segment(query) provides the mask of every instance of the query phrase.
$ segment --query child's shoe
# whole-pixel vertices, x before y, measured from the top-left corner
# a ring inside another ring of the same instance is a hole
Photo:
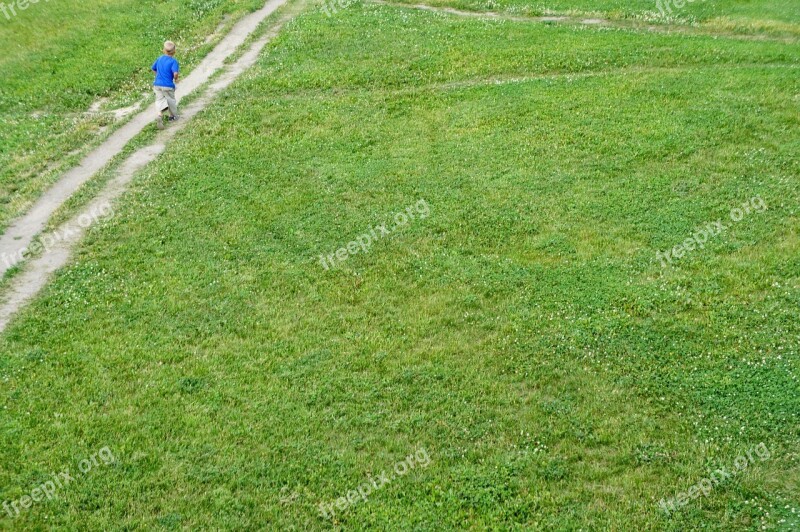
[[[163,116],[159,115],[156,122],[157,127],[159,130],[163,130],[164,129],[164,125]]]

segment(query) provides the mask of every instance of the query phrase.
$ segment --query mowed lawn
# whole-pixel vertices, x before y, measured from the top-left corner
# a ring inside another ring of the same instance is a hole
[[[33,201],[86,151],[97,144],[122,121],[111,112],[139,103],[153,81],[149,67],[159,54],[164,40],[171,39],[179,44],[179,56],[186,74],[198,63],[222,35],[215,32],[219,24],[221,33],[243,15],[263,5],[262,0],[180,0],[174,3],[155,0],[41,0],[23,9],[6,7],[7,16],[0,12],[0,73],[0,230],[29,207]]]
[[[0,513],[3,527],[250,529],[329,529],[785,530],[800,526],[800,455],[799,309],[800,44],[471,19],[395,7],[358,4],[329,17],[312,10],[286,26],[255,67],[181,134],[160,159],[141,174],[110,220],[90,232],[74,260],[2,336],[0,360],[0,501],[17,501],[51,477],[108,446],[114,457],[13,518]],[[749,466],[667,516],[657,503],[674,498],[750,453]],[[664,267],[656,254],[673,248],[717,220],[727,228]],[[391,232],[325,270],[320,261],[386,222]],[[319,510],[393,470],[391,482],[324,515]],[[427,212],[395,228],[395,214],[422,202]],[[397,463],[422,454],[430,460],[401,475]],[[730,212],[746,203],[756,207],[732,220]]]

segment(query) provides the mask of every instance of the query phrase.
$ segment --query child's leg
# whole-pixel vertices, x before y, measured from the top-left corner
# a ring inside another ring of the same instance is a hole
[[[164,129],[163,115],[162,117],[163,112],[168,106],[166,99],[163,93],[163,89],[158,86],[154,87],[155,99],[156,110],[157,112],[156,125],[158,129]]]
[[[166,99],[161,88],[156,86],[154,87],[155,99],[155,104],[158,117],[159,115],[160,117],[164,110],[168,107]]]
[[[175,96],[175,89],[165,89],[165,98],[168,105],[171,117],[177,116],[178,112],[177,102]]]

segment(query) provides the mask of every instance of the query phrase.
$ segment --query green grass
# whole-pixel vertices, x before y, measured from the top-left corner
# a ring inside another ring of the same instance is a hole
[[[224,17],[226,28],[244,14],[264,4],[259,0],[184,0],[168,3],[151,0],[94,0],[75,3],[62,0],[51,0],[29,6],[10,20],[0,15],[0,47],[5,51],[0,58],[3,80],[0,86],[0,230],[21,213],[66,169],[75,164],[76,155],[99,143],[118,123],[109,113],[87,114],[91,104],[105,99],[100,111],[108,111],[145,101],[149,104],[149,86],[152,82],[151,63],[160,53],[161,43],[168,38],[176,41],[180,47],[178,57],[186,74],[200,61],[219,37],[211,35]]]
[[[111,220],[90,232],[77,257],[1,339],[0,500],[16,500],[45,478],[108,445],[118,461],[78,481],[4,526],[91,528],[403,529],[728,530],[783,529],[800,515],[798,356],[800,285],[798,218],[800,46],[508,22],[487,22],[388,7],[352,6],[330,19],[315,11],[288,25],[254,70],[197,119],[137,181]],[[763,442],[773,455],[668,518],[658,509],[658,500],[675,496]],[[655,256],[757,194],[768,205],[671,267],[662,268]],[[316,505],[337,499],[422,447],[432,462],[386,486],[330,521],[320,516]],[[326,272],[317,261],[422,198],[431,212]]]

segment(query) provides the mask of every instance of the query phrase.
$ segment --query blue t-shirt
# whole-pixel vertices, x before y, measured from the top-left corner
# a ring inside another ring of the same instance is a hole
[[[179,64],[177,60],[167,55],[162,55],[153,64],[152,68],[157,74],[153,85],[162,87],[175,88],[174,79],[174,73],[179,73]]]

